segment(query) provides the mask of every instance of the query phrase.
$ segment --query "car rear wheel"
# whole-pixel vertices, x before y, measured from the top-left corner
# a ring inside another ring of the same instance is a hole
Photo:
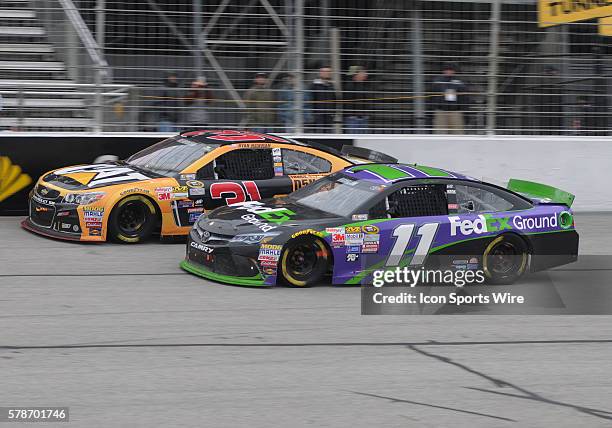
[[[301,237],[290,241],[282,252],[280,263],[282,277],[287,284],[297,287],[306,287],[320,283],[323,276],[327,271],[330,263],[331,254],[323,241],[317,238],[307,237]]]
[[[132,195],[121,200],[114,208],[110,216],[108,224],[108,235],[111,240],[123,243],[138,243],[150,237],[156,225],[157,219],[157,211],[155,206],[147,197],[140,195]]]
[[[528,249],[526,243],[521,237],[511,234],[505,234],[497,237],[488,245],[483,254],[483,270],[489,283],[496,284],[513,284],[525,271],[527,266],[528,254]]]

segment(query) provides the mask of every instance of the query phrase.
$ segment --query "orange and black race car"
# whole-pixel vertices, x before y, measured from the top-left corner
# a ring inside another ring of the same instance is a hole
[[[154,233],[159,233],[163,237],[186,236],[195,222],[202,213],[223,205],[285,195],[332,172],[340,170],[355,163],[371,161],[396,161],[379,153],[351,147],[341,153],[327,147],[310,145],[277,136],[246,131],[228,130],[198,130],[185,132],[162,141],[135,154],[123,161],[69,167],[51,171],[40,178],[30,195],[30,215],[21,223],[25,229],[51,237],[81,241],[114,241],[130,243],[140,242]]]

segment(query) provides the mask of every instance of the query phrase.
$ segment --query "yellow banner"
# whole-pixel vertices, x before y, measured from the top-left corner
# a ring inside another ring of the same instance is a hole
[[[599,34],[605,36],[612,36],[612,16],[610,17],[600,18],[599,21]]]
[[[539,10],[539,27],[546,27],[596,18],[612,16],[612,0],[539,0],[538,8]]]

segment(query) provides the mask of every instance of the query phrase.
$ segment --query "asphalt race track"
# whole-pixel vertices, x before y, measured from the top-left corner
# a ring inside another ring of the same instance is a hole
[[[339,287],[251,289],[211,283],[182,272],[177,266],[184,253],[184,244],[149,243],[141,246],[76,244],[45,239],[19,229],[19,218],[0,217],[0,406],[70,406],[70,426],[107,427],[115,426],[298,427],[304,426],[355,427],[577,427],[612,427],[612,316],[360,316],[360,289]],[[582,214],[575,216],[583,254],[610,254],[612,215]]]

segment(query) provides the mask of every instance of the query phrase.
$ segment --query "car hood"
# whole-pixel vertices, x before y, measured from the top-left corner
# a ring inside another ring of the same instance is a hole
[[[160,177],[159,175],[139,169],[126,164],[102,164],[82,165],[64,168],[53,171],[43,177],[43,182],[65,189],[73,191],[80,191],[115,185],[121,185]]]
[[[294,203],[284,198],[277,198],[259,201],[255,201],[221,207],[214,210],[206,216],[200,218],[199,225],[204,229],[214,233],[226,235],[234,235],[250,233],[285,232],[300,230],[306,228],[329,227],[335,224],[341,224],[347,222],[345,218],[336,216],[332,214]]]

